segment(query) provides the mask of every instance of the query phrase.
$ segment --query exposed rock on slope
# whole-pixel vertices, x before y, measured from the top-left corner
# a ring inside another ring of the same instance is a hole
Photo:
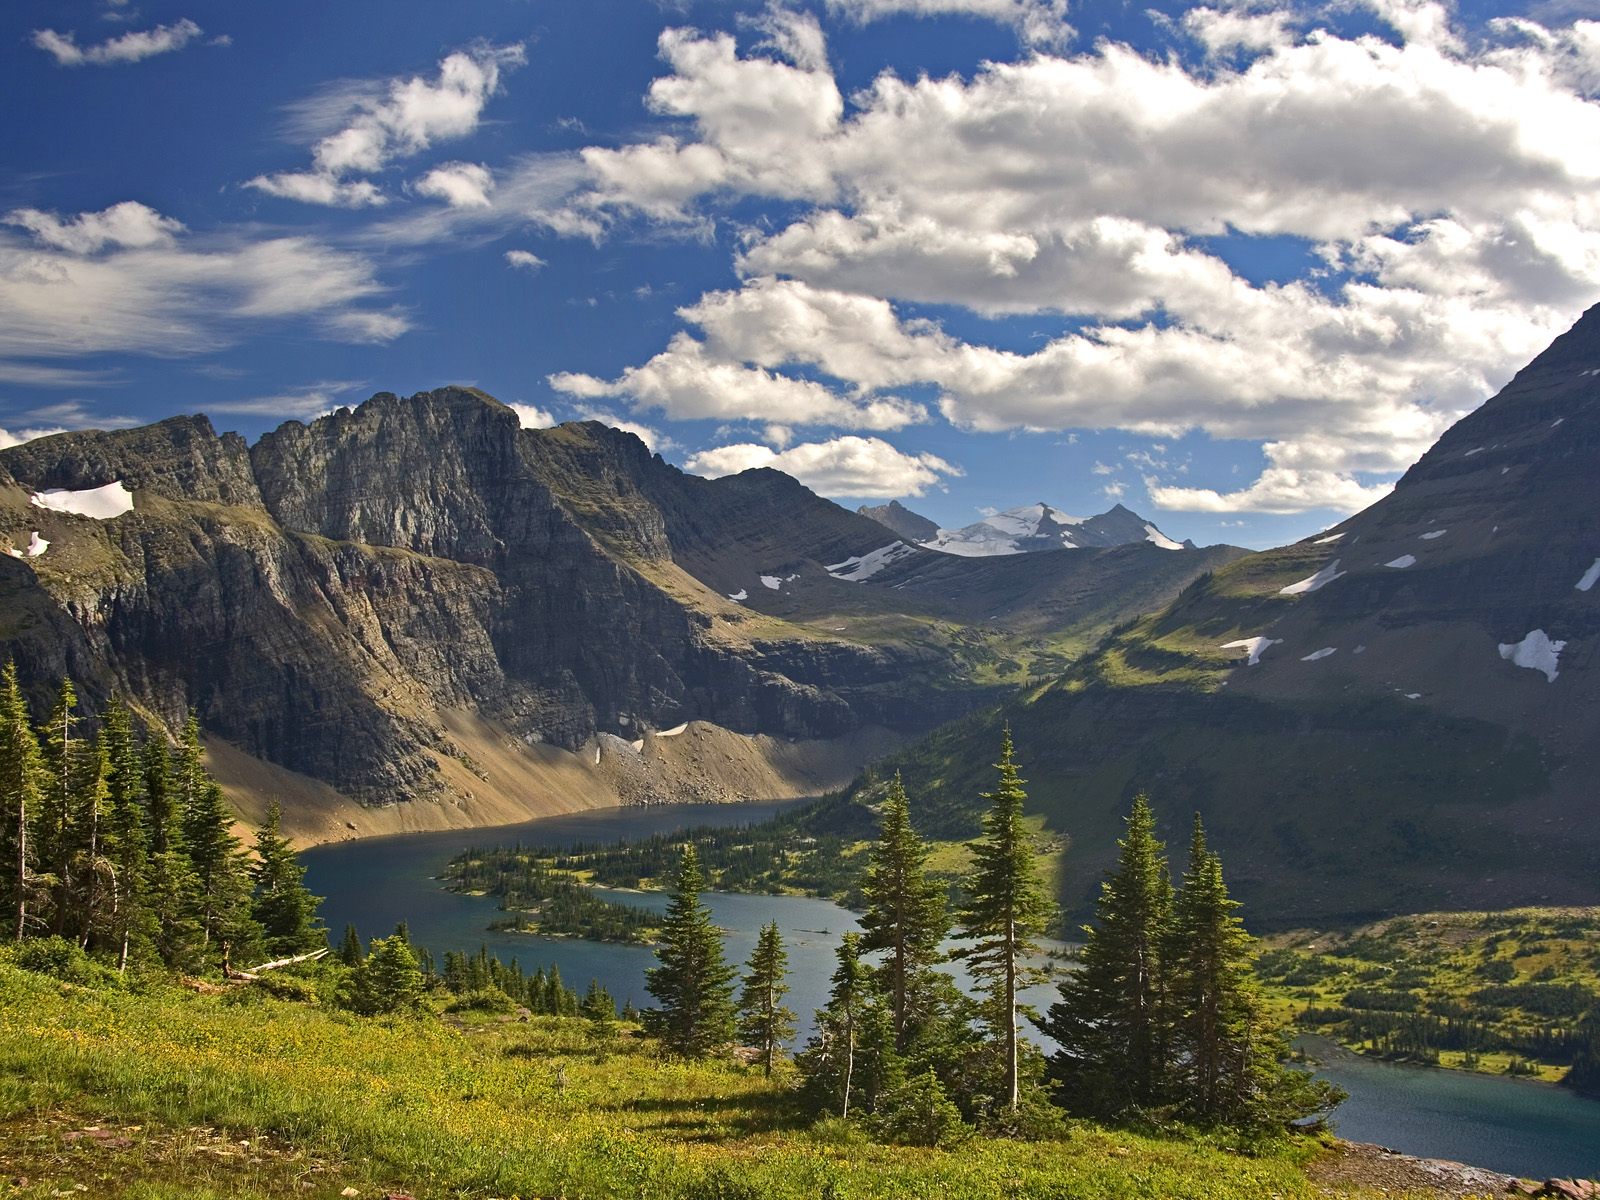
[[[1289,924],[1425,909],[1600,901],[1600,791],[1600,589],[1583,588],[1600,556],[1600,309],[1594,309],[1484,406],[1449,430],[1384,500],[1324,534],[1232,563],[1193,584],[1168,607],[1122,631],[1053,685],[907,752],[908,778],[934,789],[938,818],[953,830],[969,827],[970,809],[1000,720],[1011,720],[1036,802],[1054,827],[1074,838],[1061,894],[1074,909],[1089,904],[1133,793],[1148,789],[1174,840],[1199,809],[1256,921]]]
[[[885,505],[860,507],[857,511],[860,515],[870,518],[885,526],[899,537],[911,543],[923,543],[931,541],[939,536],[940,528],[935,522],[905,507],[896,499]]]

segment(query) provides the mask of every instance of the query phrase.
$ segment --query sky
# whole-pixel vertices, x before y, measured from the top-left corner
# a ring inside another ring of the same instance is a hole
[[[896,498],[949,528],[1036,500],[1085,516],[1121,501],[1180,538],[1264,547],[1306,536],[1377,500],[1443,430],[1485,400],[1600,295],[1600,0],[1448,5],[1427,0],[1224,1],[1208,6],[1021,0],[794,0],[784,3],[527,0],[218,3],[214,0],[12,0],[0,21],[0,445],[67,428],[115,428],[197,410],[248,437],[386,392],[471,384],[516,407],[526,426],[595,418],[635,431],[669,462],[709,477],[771,465],[848,506]]]

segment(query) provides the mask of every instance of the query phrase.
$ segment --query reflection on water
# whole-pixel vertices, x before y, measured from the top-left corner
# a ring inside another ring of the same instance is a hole
[[[517,844],[548,847],[646,836],[701,825],[739,826],[767,819],[792,802],[615,809],[568,815],[499,829],[461,830],[347,842],[304,852],[308,886],[326,899],[322,910],[335,940],[348,921],[366,938],[386,935],[404,919],[414,940],[440,956],[448,949],[475,950],[481,943],[507,962],[516,957],[527,971],[555,964],[568,984],[582,990],[593,977],[617,998],[645,1008],[644,970],[655,961],[649,948],[487,931],[497,912],[494,899],[445,893],[435,879],[449,858],[468,847]],[[1388,1064],[1362,1058],[1321,1039],[1299,1040],[1322,1065],[1318,1072],[1346,1089],[1351,1097],[1335,1114],[1340,1135],[1422,1156],[1446,1158],[1529,1177],[1600,1176],[1600,1103],[1533,1082]],[[729,961],[746,963],[762,926],[776,920],[789,952],[792,990],[786,1002],[801,1016],[800,1039],[810,1033],[812,1013],[826,1001],[835,950],[842,933],[859,927],[853,914],[830,902],[811,898],[711,893],[705,898],[717,924],[725,930]],[[601,890],[602,895],[660,911],[664,895]],[[1023,997],[1042,1009],[1056,997],[1048,984]]]

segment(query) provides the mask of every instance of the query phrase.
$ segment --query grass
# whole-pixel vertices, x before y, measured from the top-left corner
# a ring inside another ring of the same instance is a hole
[[[732,1063],[687,1063],[662,1059],[637,1035],[599,1041],[583,1021],[554,1018],[452,1025],[430,1015],[376,1020],[256,996],[253,988],[218,997],[161,984],[143,992],[88,991],[0,964],[0,1158],[6,1172],[0,1196],[57,1196],[83,1186],[96,1195],[184,1198],[219,1195],[319,1197],[400,1189],[422,1199],[434,1196],[852,1197],[1196,1197],[1308,1197],[1319,1194],[1300,1169],[1318,1146],[1299,1142],[1251,1158],[1199,1140],[1155,1139],[1078,1123],[1061,1142],[976,1142],[950,1152],[874,1145],[837,1121],[809,1129],[792,1102],[788,1078],[765,1081],[756,1069]]]

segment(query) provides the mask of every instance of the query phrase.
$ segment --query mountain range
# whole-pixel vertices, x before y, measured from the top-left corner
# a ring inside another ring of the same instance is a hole
[[[1009,723],[1020,748],[1031,797],[1051,828],[1070,837],[1060,898],[1074,912],[1091,904],[1133,794],[1149,793],[1171,842],[1180,843],[1196,810],[1227,860],[1236,889],[1262,920],[1288,925],[1354,920],[1375,914],[1600,901],[1600,512],[1600,308],[1595,308],[1480,408],[1450,428],[1381,501],[1321,534],[1209,570],[1165,608],[1125,624],[1053,681],[949,727],[876,769],[902,769],[932,829],[957,837],[970,833],[1002,723]]]
[[[290,422],[251,445],[193,415],[131,430],[58,434],[0,452],[1,638],[42,711],[58,677],[71,675],[94,708],[115,691],[149,724],[175,730],[193,708],[205,732],[214,767],[248,817],[272,794],[289,801],[288,827],[302,838],[500,821],[590,804],[808,794],[843,785],[869,759],[956,716],[990,705],[1027,678],[1058,671],[1130,611],[1151,611],[1242,551],[1223,546],[1176,556],[1146,544],[1028,558],[1059,561],[1025,572],[1006,559],[963,559],[922,549],[769,469],[709,481],[671,468],[634,436],[593,422],[522,430],[516,412],[474,389],[446,388],[405,398],[386,393],[306,424]]]
[[[1110,547],[1147,542],[1167,550],[1195,549],[1192,543],[1175,541],[1157,529],[1155,525],[1119,503],[1106,512],[1086,518],[1070,516],[1044,502],[993,512],[980,520],[956,530],[944,530],[930,520],[893,501],[889,505],[858,508],[858,513],[880,522],[906,540],[924,548],[965,557],[982,557],[1037,552]]]

